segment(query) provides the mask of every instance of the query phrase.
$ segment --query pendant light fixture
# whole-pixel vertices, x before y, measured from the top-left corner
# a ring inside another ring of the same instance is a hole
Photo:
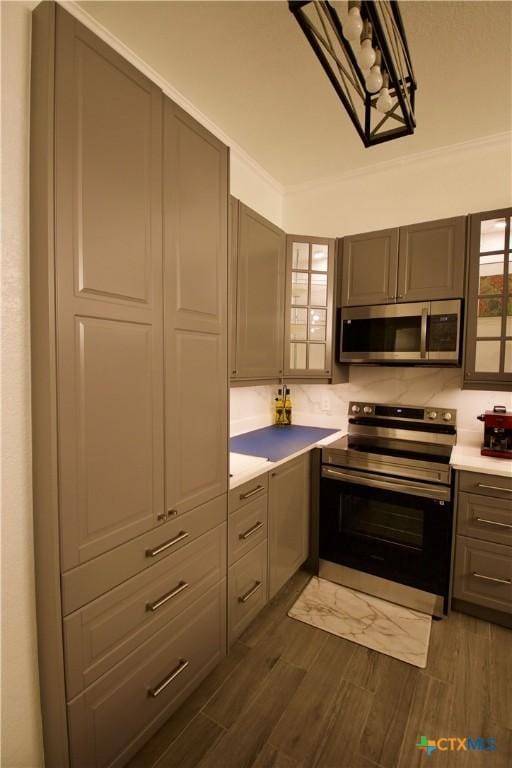
[[[416,125],[414,113],[416,85],[406,36],[397,0],[333,0],[291,0],[289,7],[316,55],[345,108],[365,147],[381,143],[413,133]]]

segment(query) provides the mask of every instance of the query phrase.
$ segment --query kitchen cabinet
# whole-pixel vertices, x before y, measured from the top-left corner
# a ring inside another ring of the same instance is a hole
[[[269,473],[269,507],[268,514],[269,548],[269,597],[272,598],[308,557],[309,547],[310,489],[310,456],[309,452],[284,464]]]
[[[505,208],[471,215],[469,219],[469,256],[465,338],[464,389],[509,390],[512,382],[512,208]]]
[[[351,306],[437,300],[464,297],[466,217],[455,218],[426,222],[403,227],[345,237],[343,241],[343,265],[342,306]]]
[[[284,374],[287,379],[300,378],[323,378],[331,376],[333,365],[333,345],[335,337],[335,331],[333,323],[334,310],[335,266],[335,241],[331,239],[287,235],[284,352]]]
[[[397,291],[398,239],[398,229],[390,229],[380,231],[348,236],[343,239],[342,306],[352,306],[382,304],[394,302]]]
[[[233,268],[234,248],[236,251],[236,317],[232,317],[232,332],[235,336],[231,361],[231,377],[235,379],[279,379],[283,372],[283,323],[285,256],[285,232],[243,204],[238,202],[238,227],[237,238],[231,237],[232,248],[230,260]],[[232,226],[236,216],[236,210],[231,217]],[[235,301],[232,297],[232,308]]]
[[[38,644],[45,764],[65,768],[123,766],[220,659],[226,651],[227,501],[227,148],[163,95],[156,85],[58,5],[43,2],[33,12],[31,104],[31,317],[34,519]],[[201,434],[202,462],[197,466],[197,434]]]
[[[512,480],[505,477],[463,471],[459,473],[458,484],[457,526],[453,583],[453,605],[455,609],[512,627],[512,510],[510,502],[512,498]]]

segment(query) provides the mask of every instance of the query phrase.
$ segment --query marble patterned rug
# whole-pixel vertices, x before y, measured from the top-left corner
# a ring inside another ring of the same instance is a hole
[[[317,577],[313,577],[287,614],[293,618],[374,650],[421,668],[426,668],[432,618],[427,615],[348,588]]]

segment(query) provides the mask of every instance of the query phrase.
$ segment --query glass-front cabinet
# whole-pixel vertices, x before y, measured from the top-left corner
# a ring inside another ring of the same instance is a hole
[[[334,271],[335,253],[335,241],[331,239],[289,235],[287,241],[285,323],[285,375],[289,378],[325,378],[331,376],[332,366]]]
[[[465,388],[481,389],[508,390],[512,383],[512,232],[511,224],[512,207],[478,214],[470,215],[470,249],[466,336],[465,373]]]

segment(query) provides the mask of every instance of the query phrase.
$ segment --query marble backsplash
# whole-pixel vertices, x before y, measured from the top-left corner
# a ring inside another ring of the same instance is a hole
[[[336,385],[325,385],[289,384],[293,406],[293,422],[299,424],[347,429],[348,403],[353,400],[408,405],[445,407],[457,409],[458,442],[479,445],[482,437],[482,425],[476,419],[477,415],[497,404],[504,405],[512,411],[512,392],[462,390],[462,370],[452,368],[388,367],[382,366],[366,367],[350,366],[349,382]],[[237,434],[272,423],[272,405],[278,386],[231,388],[231,434]]]

